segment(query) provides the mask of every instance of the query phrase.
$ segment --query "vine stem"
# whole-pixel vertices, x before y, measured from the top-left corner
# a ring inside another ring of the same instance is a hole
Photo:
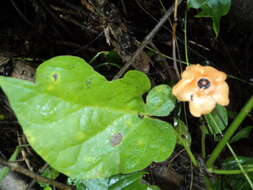
[[[250,186],[252,190],[253,190],[253,184],[250,178],[245,170],[241,164],[237,156],[230,145],[229,145],[228,141],[226,144],[232,154],[236,161],[239,167],[243,174]]]
[[[186,151],[187,152],[189,157],[190,157],[190,159],[195,167],[198,167],[199,165],[199,164],[193,153],[191,151],[189,147],[184,147]]]
[[[223,150],[229,140],[234,133],[238,128],[242,122],[252,109],[253,107],[253,96],[251,96],[251,97],[234,120],[229,127],[222,139],[215,148],[211,154],[208,160],[207,161],[207,166],[208,168],[212,168],[214,163],[215,162],[217,158]]]

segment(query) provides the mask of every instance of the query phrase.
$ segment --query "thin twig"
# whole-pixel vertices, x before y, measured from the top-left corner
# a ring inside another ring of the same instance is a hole
[[[174,5],[170,7],[164,15],[159,22],[153,29],[145,38],[141,44],[135,52],[131,58],[120,70],[114,77],[113,79],[117,79],[120,78],[133,63],[136,58],[143,50],[146,46],[146,45],[150,43],[154,36],[159,30],[167,20],[172,13],[173,13],[174,9]],[[178,6],[182,1],[183,0],[178,0]]]
[[[23,149],[22,148],[21,153],[23,158],[26,164],[26,165],[30,171],[33,171],[33,169],[29,160],[27,157],[26,151]],[[21,146],[25,143],[22,142],[22,138],[20,134],[19,133],[17,134],[18,138],[17,138],[19,146]]]
[[[32,178],[37,181],[49,184],[63,190],[73,190],[76,189],[72,186],[67,185],[45,177],[35,174],[35,173],[28,170],[24,168],[13,162],[8,162],[0,158],[0,164],[9,168],[13,171],[23,174]]]
[[[176,55],[177,40],[176,33],[178,19],[177,18],[177,8],[179,3],[178,0],[175,0],[174,17],[174,22],[172,28],[172,49],[173,65],[174,69],[179,80],[180,76],[180,74],[177,66],[176,59],[177,58]]]
[[[43,165],[42,168],[40,168],[38,172],[37,173],[37,174],[41,174],[42,173],[48,168],[48,164],[47,163]],[[31,189],[34,184],[35,186],[36,180],[32,179],[32,180],[28,186],[27,186],[25,190],[30,190]]]
[[[62,27],[71,37],[72,33],[72,31],[71,33],[68,27],[67,28],[63,21],[55,15],[55,13],[50,10],[52,8],[42,0],[39,0],[40,5],[44,8],[44,10],[55,20],[55,24],[56,23]]]
[[[15,0],[11,0],[11,2],[13,6],[16,10],[20,16],[26,23],[32,27],[34,26],[25,16],[18,7],[14,1]]]

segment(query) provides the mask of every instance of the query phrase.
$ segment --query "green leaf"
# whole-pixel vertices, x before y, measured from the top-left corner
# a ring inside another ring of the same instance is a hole
[[[253,128],[253,126],[248,126],[243,128],[238,132],[231,138],[230,143],[233,143],[238,141],[244,138],[248,138]]]
[[[86,63],[83,59],[72,56],[60,56],[51,59],[40,65],[36,74],[36,83],[7,77],[0,77],[0,85],[8,97],[11,105],[27,137],[30,144],[37,153],[48,163],[55,169],[70,177],[82,179],[105,178],[119,173],[123,174],[133,172],[145,168],[153,161],[159,162],[164,160],[170,156],[174,149],[176,141],[176,135],[174,129],[169,123],[149,117],[150,113],[145,112],[147,106],[142,99],[142,95],[150,89],[150,81],[144,73],[136,71],[129,71],[122,79],[111,81],[107,81],[105,77],[94,71],[92,67]]]
[[[122,62],[121,58],[116,51],[101,51],[97,53],[89,62],[89,64],[93,64],[98,58],[101,54],[105,58],[106,62],[95,65],[96,70],[97,69],[101,67],[108,66],[112,66],[117,68],[120,69],[120,65]]]
[[[52,168],[48,167],[48,169],[47,167],[45,171],[43,171],[42,176],[52,179],[56,179],[59,175],[59,172],[55,170]]]
[[[10,168],[6,167],[2,167],[4,168],[0,168],[0,186],[1,184],[5,178],[10,172],[11,171]],[[15,161],[19,155],[19,154],[21,151],[21,147],[19,146],[17,146],[15,150],[12,154],[10,158],[9,157],[9,161]]]
[[[251,190],[250,184],[248,183],[242,173],[239,175],[224,175],[221,179],[221,184],[219,189],[222,190]],[[238,170],[240,169],[236,160],[232,157],[222,161],[221,165],[222,169],[229,170]],[[252,169],[253,167],[253,158],[249,157],[247,157],[239,156],[238,159],[240,163],[245,170],[248,169]],[[251,181],[253,180],[253,173],[251,172],[247,172],[248,175]]]
[[[118,175],[103,179],[83,180],[69,179],[71,185],[75,185],[77,188],[77,190],[159,190],[159,188],[155,186],[151,186],[147,184],[143,183],[142,179],[145,174],[145,172],[135,172],[137,173],[133,173],[124,175]]]
[[[215,184],[214,185],[212,188],[215,190],[252,190],[249,183],[246,181],[245,177],[241,174],[239,175],[227,175],[215,176],[215,178],[213,180]],[[248,175],[251,181],[253,180],[253,173],[248,173]]]
[[[100,55],[104,55],[106,57],[109,53],[109,51],[101,51],[97,53],[89,62],[89,64],[91,64],[96,60],[97,60]]]
[[[46,186],[42,189],[45,190],[53,190],[52,187],[48,186]]]
[[[236,169],[240,169],[238,165],[237,159],[236,161],[232,156],[231,158],[229,158],[223,161],[221,165],[222,169],[229,169],[231,170]],[[249,157],[239,156],[238,158],[239,162],[245,170],[246,169],[253,168],[253,158]]]
[[[177,136],[177,143],[181,145],[186,148],[189,147],[191,147],[191,134],[189,132],[188,128],[183,121],[179,119],[175,119],[174,123],[175,123],[176,130]]]
[[[188,0],[188,6],[191,8],[199,9],[200,8],[208,1],[206,0]]]
[[[218,36],[220,29],[220,21],[221,17],[226,15],[229,11],[231,6],[231,0],[189,0],[188,3],[188,4],[190,8],[201,9],[201,12],[195,16],[198,17],[211,17],[213,21],[213,29],[216,35],[216,37]]]
[[[56,179],[60,174],[59,172],[54,169],[50,167],[46,168],[42,173],[41,176],[51,179]],[[47,185],[49,184],[39,182],[39,185],[42,187],[44,187],[44,189],[48,187],[52,188],[49,186],[51,185]]]
[[[226,108],[218,104],[217,104],[215,108],[211,113],[206,115],[205,118],[207,122],[210,134],[219,134],[225,129],[228,124],[228,116]]]
[[[175,108],[176,99],[172,94],[172,90],[170,86],[166,85],[161,85],[154,87],[148,94],[146,100],[147,104],[146,105],[146,110],[150,115],[159,116],[165,116],[169,115],[171,111]]]

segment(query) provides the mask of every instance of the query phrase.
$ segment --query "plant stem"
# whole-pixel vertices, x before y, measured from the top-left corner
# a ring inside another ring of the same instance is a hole
[[[226,145],[227,145],[229,149],[236,161],[239,167],[242,172],[242,173],[246,179],[250,186],[252,190],[253,190],[253,184],[248,174],[243,167],[240,162],[237,156],[230,145],[229,144],[227,141]]]
[[[190,158],[190,159],[195,167],[198,167],[199,165],[197,160],[191,151],[192,150],[188,147],[184,147]]]
[[[202,158],[204,158],[205,160],[206,156],[206,151],[205,147],[206,145],[205,141],[206,133],[207,130],[205,126],[203,125],[200,126],[201,132],[201,152]]]
[[[253,96],[251,96],[251,97],[234,120],[229,127],[221,141],[218,144],[211,154],[211,155],[207,162],[207,168],[212,168],[214,163],[219,155],[223,150],[226,144],[237,129],[248,114],[252,109],[253,107]]]

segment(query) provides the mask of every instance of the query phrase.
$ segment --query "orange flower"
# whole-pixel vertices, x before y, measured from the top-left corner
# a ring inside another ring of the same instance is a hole
[[[172,92],[177,98],[180,101],[188,101],[191,114],[196,117],[210,113],[215,107],[217,103],[224,106],[229,104],[229,99],[228,95],[229,91],[229,87],[225,81],[227,77],[225,73],[218,70],[210,66],[202,66],[198,64],[194,65],[187,66],[185,71],[181,75],[182,79],[173,87]]]

